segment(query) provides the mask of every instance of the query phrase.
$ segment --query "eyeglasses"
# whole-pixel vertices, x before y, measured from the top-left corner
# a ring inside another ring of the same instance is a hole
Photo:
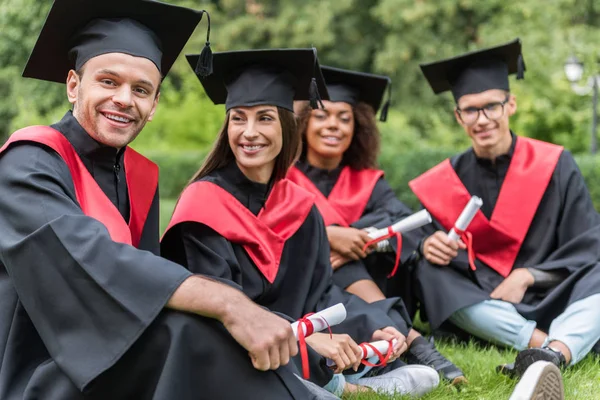
[[[497,120],[503,116],[504,112],[504,105],[510,100],[508,95],[503,102],[495,102],[489,103],[480,108],[473,107],[469,107],[464,109],[456,108],[456,110],[461,120],[465,125],[470,126],[475,124],[479,118],[482,111],[486,118],[493,121]]]

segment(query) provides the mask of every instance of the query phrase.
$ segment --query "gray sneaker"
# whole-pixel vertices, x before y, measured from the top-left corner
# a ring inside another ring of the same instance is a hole
[[[299,379],[312,395],[312,400],[339,400],[339,397],[331,393],[319,386],[307,380],[303,379],[300,376],[294,375]]]
[[[440,374],[441,378],[450,382],[454,385],[465,384],[467,380],[462,370],[446,358],[436,348],[432,337],[428,340],[421,336],[414,339],[409,349],[402,355],[409,365],[424,365],[432,367]]]
[[[439,386],[440,380],[438,373],[432,368],[420,365],[406,365],[381,375],[363,378],[358,379],[357,384],[369,387],[380,393],[388,395],[408,395],[416,397],[422,396]]]
[[[521,379],[515,388],[509,400],[564,400],[564,390],[562,378],[559,368],[553,363],[546,361],[537,361],[529,366],[526,370]]]

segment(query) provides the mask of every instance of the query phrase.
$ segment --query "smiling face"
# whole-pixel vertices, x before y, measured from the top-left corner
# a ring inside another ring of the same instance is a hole
[[[516,99],[513,95],[509,95],[508,100],[504,105],[504,110],[502,116],[496,120],[489,120],[481,110],[477,119],[472,125],[466,125],[461,119],[457,111],[455,109],[455,116],[457,120],[471,139],[474,151],[478,156],[497,155],[503,154],[509,149],[512,142],[509,126],[509,117],[513,115],[516,111]],[[497,89],[492,89],[480,93],[464,95],[460,97],[457,105],[459,109],[464,110],[471,108],[482,108],[494,103],[498,103],[502,102],[506,99],[507,95],[505,91]]]
[[[90,136],[102,144],[117,148],[122,148],[134,140],[148,121],[152,120],[158,101],[158,90],[161,79],[160,73],[154,63],[145,58],[133,56],[121,53],[108,53],[92,58],[84,64],[81,77],[74,70],[70,71],[67,80],[67,92],[69,100],[74,106],[73,115]]]
[[[271,177],[277,157],[280,153],[283,145],[282,132],[282,126],[277,107],[266,105],[260,105],[251,107],[236,107],[230,110],[227,129],[229,144],[238,165],[244,174],[251,180],[256,182],[267,183]]]
[[[337,164],[341,162],[344,152],[350,147],[354,133],[355,123],[353,109],[350,104],[342,102],[337,102],[323,101],[325,108],[313,110],[310,116],[306,129],[307,159],[312,165]]]

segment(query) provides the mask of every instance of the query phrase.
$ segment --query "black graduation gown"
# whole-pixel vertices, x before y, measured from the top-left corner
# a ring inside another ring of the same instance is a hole
[[[348,316],[342,324],[332,327],[334,333],[347,333],[358,342],[370,341],[373,331],[388,326],[395,326],[405,335],[409,331],[404,321],[406,312],[399,299],[389,299],[369,305],[357,297],[343,291],[333,283],[329,254],[329,248],[323,220],[314,205],[307,218],[295,234],[286,241],[275,281],[271,284],[257,268],[242,246],[231,242],[206,225],[194,222],[178,223],[166,233],[161,243],[161,252],[163,256],[185,266],[194,273],[209,275],[242,289],[253,301],[273,311],[284,314],[296,320],[308,313],[315,312],[341,302],[345,304]],[[201,179],[214,183],[231,194],[256,216],[268,197],[269,186],[253,182],[247,179],[233,162]]]
[[[340,287],[345,288],[360,280],[374,280],[387,297],[399,296],[403,299],[409,311],[410,317],[414,316],[416,305],[412,300],[413,296],[410,283],[410,273],[409,268],[415,258],[420,237],[414,233],[403,234],[403,240],[400,258],[401,264],[395,276],[389,280],[387,276],[392,271],[395,261],[396,253],[371,253],[364,260],[352,261],[337,269],[333,275],[335,283]],[[398,199],[386,180],[382,177],[377,181],[360,219],[350,224],[353,228],[362,229],[369,227],[386,228],[399,220],[412,214],[412,210]],[[342,170],[342,166],[330,171],[311,166],[307,161],[298,161],[295,166],[306,175],[325,197],[329,196],[338,180]],[[393,238],[390,243],[397,252],[397,242]]]
[[[245,350],[237,344],[218,321],[163,309],[173,292],[191,272],[158,256],[158,192],[155,196],[138,248],[112,241],[104,225],[82,213],[66,163],[52,149],[30,142],[15,144],[0,155],[0,261],[0,399],[238,399],[253,394],[262,399],[291,398],[290,391],[299,399],[311,398],[289,368],[277,373],[262,373],[253,368]],[[69,112],[54,128],[63,133],[71,143],[98,184],[125,218],[129,213],[127,186],[122,161],[123,153],[95,142]],[[244,376],[236,386],[229,383]]]
[[[540,329],[547,330],[550,324],[569,304],[600,292],[600,217],[594,208],[583,178],[571,154],[565,150],[561,154],[514,264],[513,268],[531,267],[546,271],[552,271],[565,277],[557,287],[548,289],[530,288],[521,303],[515,306],[525,318],[537,321]],[[462,308],[490,299],[489,295],[505,278],[476,259],[476,272],[469,269],[466,251],[460,251],[458,257],[447,267],[435,266],[423,259],[419,263],[415,275],[418,295],[422,302],[422,315],[427,318],[434,329],[440,326],[453,313]],[[508,154],[498,157],[495,164],[486,159],[479,159],[471,149],[451,159],[452,166],[470,194],[480,196],[483,201],[482,212],[489,220],[493,211],[502,185],[512,158],[516,141],[513,134],[513,144]],[[444,230],[438,222],[423,228],[423,235],[429,235],[438,230]]]

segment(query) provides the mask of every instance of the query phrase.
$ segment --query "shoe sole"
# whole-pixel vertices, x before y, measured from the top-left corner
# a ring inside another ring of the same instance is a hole
[[[529,368],[517,385],[509,400],[564,400],[564,388],[561,374],[559,368],[555,365],[549,362],[541,361],[534,364]]]

